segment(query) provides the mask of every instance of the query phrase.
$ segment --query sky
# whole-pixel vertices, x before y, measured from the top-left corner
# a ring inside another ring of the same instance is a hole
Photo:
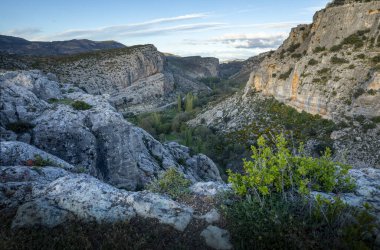
[[[314,12],[321,9],[330,1],[326,0],[181,0],[107,0],[68,0],[62,1],[46,0],[0,0],[0,34],[20,37],[34,41],[52,41],[76,39],[89,39],[98,41],[107,40],[114,40],[129,46],[140,44],[154,44],[160,51],[181,56],[191,56],[195,55],[216,57],[223,61],[247,58],[269,50],[276,49],[288,35],[291,28],[300,24],[311,23]]]

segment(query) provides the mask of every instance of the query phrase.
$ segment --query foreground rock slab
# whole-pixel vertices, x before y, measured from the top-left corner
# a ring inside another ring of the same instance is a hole
[[[146,218],[158,219],[160,223],[171,225],[176,229],[182,231],[186,228],[192,218],[192,209],[176,202],[167,197],[146,192],[129,192],[124,190],[120,190],[102,182],[95,178],[84,174],[63,176],[48,184],[42,192],[37,193],[33,199],[20,206],[11,226],[14,228],[37,226],[53,227],[73,219],[84,221],[108,222],[127,221],[136,216],[140,216]]]

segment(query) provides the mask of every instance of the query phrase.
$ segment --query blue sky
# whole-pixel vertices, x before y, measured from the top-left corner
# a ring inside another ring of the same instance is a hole
[[[33,40],[49,41],[74,39],[111,40],[116,40],[128,46],[132,45],[152,43],[161,51],[183,56],[196,55],[217,57],[223,60],[244,59],[262,52],[278,47],[283,40],[288,35],[290,28],[302,23],[310,23],[314,12],[324,7],[330,1],[326,0],[231,0],[158,0],[112,1],[84,0],[48,1],[36,0],[32,1],[8,0],[1,0],[0,5],[0,34],[11,35]]]

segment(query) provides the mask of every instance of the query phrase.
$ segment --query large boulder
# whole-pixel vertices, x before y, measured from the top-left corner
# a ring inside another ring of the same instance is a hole
[[[146,218],[158,219],[160,223],[171,225],[176,229],[182,231],[186,228],[192,218],[193,210],[166,197],[146,192],[130,192],[118,189],[102,182],[95,178],[84,174],[77,174],[75,175],[68,175],[58,179],[50,183],[39,193],[35,195],[33,200],[25,203],[19,207],[12,224],[13,228],[40,226],[54,227],[70,220],[78,220],[87,222],[91,221],[95,221],[100,223],[105,222],[127,221],[136,216],[140,216]]]

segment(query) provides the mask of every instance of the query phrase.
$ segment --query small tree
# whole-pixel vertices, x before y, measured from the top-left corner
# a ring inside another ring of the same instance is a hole
[[[181,95],[178,95],[177,98],[177,111],[180,112],[182,111],[182,102]]]
[[[193,107],[194,97],[192,93],[188,93],[186,96],[185,103],[185,111],[187,112],[191,112],[193,111]]]

